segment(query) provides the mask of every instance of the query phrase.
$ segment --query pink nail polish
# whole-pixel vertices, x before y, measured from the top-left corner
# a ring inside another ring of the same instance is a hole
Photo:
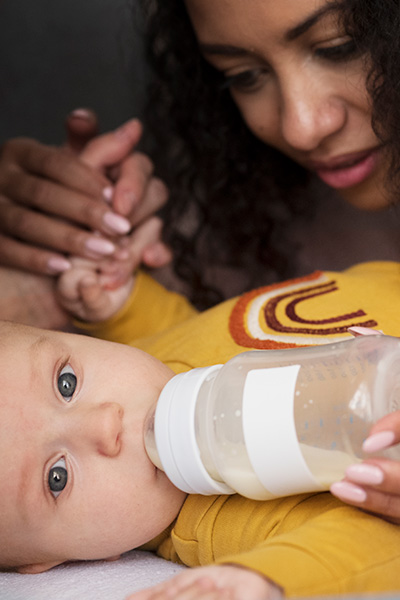
[[[102,192],[103,194],[104,199],[109,203],[111,202],[113,195],[113,193],[114,191],[112,186],[108,186],[104,188]]]
[[[115,245],[111,242],[107,240],[96,237],[92,237],[87,240],[85,244],[87,249],[97,254],[104,255],[108,255],[112,254],[115,250]]]
[[[103,217],[103,221],[106,226],[115,233],[122,234],[126,234],[131,228],[130,222],[123,217],[112,212],[106,212]]]
[[[366,500],[367,496],[366,492],[361,488],[350,483],[341,481],[333,484],[330,488],[331,493],[336,496],[340,499],[360,504]]]
[[[83,118],[83,119],[87,120],[91,118],[91,114],[87,109],[83,108],[77,108],[71,112],[71,116],[73,116],[77,118]]]
[[[384,479],[384,474],[380,468],[374,465],[366,464],[355,464],[349,466],[346,470],[346,476],[354,482],[356,483],[370,485],[378,485],[382,483]]]
[[[58,274],[66,271],[70,269],[71,268],[71,264],[68,260],[61,257],[52,257],[48,260],[47,264],[48,268],[51,273]]]
[[[370,328],[359,326],[355,326],[348,328],[349,333],[356,337],[359,336],[363,336],[374,335],[383,334],[382,330],[377,330]]]
[[[384,431],[377,433],[370,436],[365,440],[364,440],[362,448],[364,452],[369,453],[373,453],[387,448],[392,445],[395,440],[395,435],[393,431]]]

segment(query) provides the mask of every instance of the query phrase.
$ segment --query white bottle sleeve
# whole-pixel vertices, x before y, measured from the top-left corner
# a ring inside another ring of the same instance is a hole
[[[297,438],[294,419],[294,403],[296,382],[300,366],[295,365],[253,370],[248,372],[243,393],[243,426],[245,442],[250,461],[257,476],[266,489],[274,495],[282,496],[314,490],[319,491],[324,489],[313,476],[304,459]]]

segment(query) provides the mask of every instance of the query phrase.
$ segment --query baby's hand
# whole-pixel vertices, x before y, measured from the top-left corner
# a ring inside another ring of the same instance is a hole
[[[90,322],[100,322],[112,317],[123,305],[131,293],[134,282],[134,276],[132,275],[117,286],[114,281],[113,270],[113,261],[99,263],[89,260],[74,257],[70,259],[72,267],[58,278],[57,289],[58,298],[62,307],[74,316],[82,320]]]
[[[131,595],[127,600],[207,600],[277,600],[283,597],[280,588],[261,575],[252,570],[235,566],[226,565],[218,566],[201,567],[185,571],[173,578],[158,585]]]

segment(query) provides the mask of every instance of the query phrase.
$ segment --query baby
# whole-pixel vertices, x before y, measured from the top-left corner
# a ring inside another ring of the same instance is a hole
[[[36,573],[70,560],[115,559],[122,553],[137,547],[155,551],[162,557],[196,567],[163,584],[134,595],[137,600],[154,598],[259,600],[276,597],[378,591],[400,589],[400,527],[341,503],[329,493],[309,494],[260,502],[236,496],[185,496],[150,461],[144,448],[143,435],[147,416],[165,384],[176,371],[203,365],[201,359],[188,360],[188,348],[201,352],[201,333],[209,318],[225,328],[220,306],[208,315],[198,315],[182,297],[166,292],[143,273],[113,291],[106,288],[100,276],[86,263],[78,260],[74,269],[62,276],[59,283],[60,300],[69,311],[93,325],[83,325],[95,335],[126,342],[127,330],[131,346],[73,334],[46,331],[4,322],[0,324],[0,342],[2,393],[0,397],[2,432],[0,439],[0,565],[6,569],[15,568],[22,573]],[[145,306],[150,314],[160,314],[160,320],[148,331]],[[215,354],[204,348],[204,361],[217,362]],[[204,331],[210,349],[210,334],[217,338],[215,326]],[[160,362],[139,348],[153,349]],[[370,540],[374,539],[374,550],[370,552]],[[357,287],[363,284],[358,272]]]
[[[22,573],[37,573],[69,560],[116,559],[121,553],[144,544],[166,530],[176,518],[185,500],[185,494],[173,486],[164,474],[151,463],[144,449],[143,432],[147,414],[156,401],[162,388],[174,373],[158,360],[136,348],[83,336],[37,329],[0,321],[2,393],[0,403],[2,422],[0,477],[2,488],[0,503],[0,561],[3,568],[15,568]],[[77,259],[72,270],[60,282],[60,299],[66,307],[73,308],[77,315],[95,320],[111,315],[116,307],[125,300],[133,285],[133,278],[119,289],[106,291],[89,263]],[[214,567],[203,571],[195,578],[186,576],[175,585],[206,591],[235,588],[238,599],[249,586],[254,589],[254,598],[273,596],[277,589],[263,577],[234,567]]]

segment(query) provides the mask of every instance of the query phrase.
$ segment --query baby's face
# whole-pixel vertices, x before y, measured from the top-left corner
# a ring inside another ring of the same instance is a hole
[[[143,442],[143,426],[150,408],[173,373],[159,361],[136,349],[83,336],[39,330],[7,323],[0,323],[0,489],[0,564],[9,566],[38,565],[30,570],[39,570],[67,560],[107,558],[138,546],[154,537],[172,522],[185,498],[148,459]]]

